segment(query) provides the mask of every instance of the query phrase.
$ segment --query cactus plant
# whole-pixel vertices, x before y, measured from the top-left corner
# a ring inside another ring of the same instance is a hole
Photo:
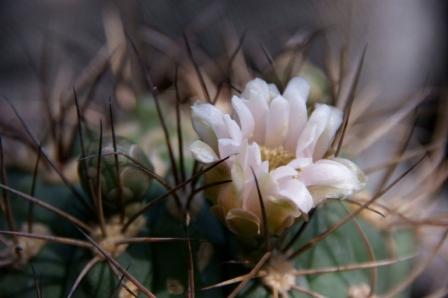
[[[70,129],[72,139],[62,142],[63,159],[57,160],[49,152],[48,145],[39,143],[13,105],[8,102],[23,126],[14,129],[25,132],[22,143],[9,146],[27,147],[36,164],[24,167],[5,149],[6,135],[1,137],[1,222],[0,297],[267,297],[386,297],[407,296],[409,286],[436,254],[447,235],[446,221],[430,214],[418,214],[417,210],[431,199],[446,177],[443,157],[429,161],[419,157],[429,153],[425,148],[408,153],[406,140],[401,151],[382,167],[387,170],[378,186],[365,179],[376,170],[360,170],[361,151],[379,143],[381,137],[388,133],[388,126],[368,127],[359,119],[365,105],[361,104],[350,118],[365,52],[356,64],[356,74],[345,102],[334,102],[342,78],[335,84],[308,61],[304,70],[297,65],[284,65],[289,52],[282,53],[272,68],[237,87],[231,82],[244,81],[228,72],[220,84],[199,66],[187,37],[186,62],[177,67],[169,88],[159,91],[138,48],[129,40],[126,54],[138,61],[148,90],[126,112],[112,102],[101,116],[102,121],[88,119],[84,106],[89,100],[89,88],[94,88],[98,78],[92,77],[92,85],[67,96],[67,113],[77,119]],[[427,257],[418,258],[420,227],[427,225],[445,229],[442,237]],[[400,122],[419,104],[421,95],[391,116],[390,121]],[[242,47],[238,46],[228,62],[229,68]],[[396,167],[408,165],[397,177],[393,175]],[[81,106],[77,92],[88,95]],[[76,163],[78,175],[67,175]],[[209,92],[210,85],[217,90],[215,95]],[[107,133],[103,133],[103,124],[109,126]],[[133,125],[138,127],[130,132],[127,128]],[[306,103],[311,88],[312,99]],[[189,94],[185,100],[181,93]],[[152,145],[146,146],[149,137]]]

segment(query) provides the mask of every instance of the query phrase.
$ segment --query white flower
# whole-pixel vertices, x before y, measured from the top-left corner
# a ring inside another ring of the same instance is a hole
[[[257,178],[266,208],[270,233],[276,233],[291,224],[294,219],[302,213],[308,213],[321,199],[346,197],[360,190],[364,185],[364,176],[355,164],[348,160],[339,158],[323,159],[342,121],[342,112],[337,108],[317,103],[309,119],[306,103],[310,88],[307,82],[299,77],[295,77],[288,84],[282,96],[276,86],[259,79],[254,79],[248,83],[240,97],[233,95],[232,104],[234,112],[233,118],[212,105],[205,103],[197,103],[192,106],[192,117],[193,125],[200,138],[190,146],[195,159],[204,163],[210,163],[226,157],[231,156],[219,171],[232,179],[232,183],[221,188],[217,195],[215,210],[228,224],[231,229],[238,233],[259,233],[261,210],[253,173]],[[242,222],[250,231],[235,231],[242,226]]]

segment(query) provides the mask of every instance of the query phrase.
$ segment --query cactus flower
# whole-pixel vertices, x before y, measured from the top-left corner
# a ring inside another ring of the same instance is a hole
[[[260,233],[261,221],[261,208],[255,181],[256,176],[267,213],[269,233],[277,234],[292,224],[297,217],[308,212],[317,204],[327,198],[339,198],[348,196],[360,190],[364,185],[364,175],[354,163],[346,159],[338,158],[328,159],[324,158],[342,122],[342,112],[337,108],[323,104],[316,104],[313,111],[309,117],[306,103],[310,88],[304,78],[296,77],[290,80],[282,95],[275,86],[260,79],[254,79],[247,84],[241,96],[233,96],[232,105],[234,112],[232,116],[207,103],[197,103],[192,106],[192,118],[193,126],[200,138],[192,144],[190,148],[195,159],[205,164],[230,156],[222,168],[207,176],[207,180],[231,178],[232,182],[220,188],[213,199],[216,203],[213,208],[225,221],[230,229],[238,234],[254,236]]]

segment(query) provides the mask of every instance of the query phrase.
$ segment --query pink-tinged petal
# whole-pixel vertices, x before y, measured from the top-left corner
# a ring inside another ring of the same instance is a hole
[[[342,111],[334,107],[330,107],[330,112],[328,120],[325,128],[323,132],[319,138],[316,145],[313,156],[314,160],[317,160],[322,158],[328,150],[335,136],[335,135],[342,123],[343,115]]]
[[[242,141],[242,134],[241,130],[239,126],[235,120],[231,119],[230,115],[226,114],[223,117],[224,122],[224,126],[225,128],[223,133],[221,134],[217,133],[217,137],[220,138],[230,138],[235,141],[241,143]]]
[[[253,167],[258,168],[261,163],[262,163],[260,149],[258,145],[259,144],[253,143],[249,145],[248,144],[247,153],[248,157],[248,161],[249,165]]]
[[[203,142],[199,140],[197,140],[190,145],[190,150],[192,153],[194,159],[198,161],[206,164],[215,162],[219,160],[218,156],[215,152],[210,146]]]
[[[285,143],[285,148],[291,152],[295,152],[300,134],[303,130],[306,124],[308,118],[307,113],[306,101],[310,88],[307,82],[303,79],[299,77],[294,77],[288,84],[283,95],[288,101],[289,105],[289,121],[288,132]]]
[[[197,103],[192,106],[192,121],[193,127],[200,138],[202,140],[209,145],[215,150],[217,150],[217,131],[221,134],[224,129],[224,122],[223,117],[224,113],[211,104],[201,103]]]
[[[232,96],[232,105],[237,114],[242,133],[244,137],[248,138],[252,138],[254,132],[255,124],[254,119],[251,112],[247,106],[244,102],[245,100],[240,98],[236,96]]]
[[[279,185],[279,195],[293,202],[301,212],[307,213],[313,208],[314,204],[312,197],[304,183],[297,179],[290,178],[284,181]]]
[[[297,158],[291,161],[287,164],[288,166],[294,169],[299,170],[313,163],[313,162],[312,158]]]
[[[239,153],[241,145],[240,142],[231,139],[225,138],[227,139],[219,139],[218,141],[218,145],[219,155],[221,158],[225,158],[236,154]],[[229,159],[228,162],[230,161]]]
[[[258,192],[255,181],[252,174],[252,179],[247,181],[244,190],[244,195],[243,208],[254,213],[254,214],[261,215],[261,207]],[[279,192],[278,185],[272,178],[269,173],[256,173],[256,175],[259,187],[263,200],[264,201],[270,196]]]
[[[257,78],[247,83],[241,97],[248,100],[244,102],[252,114],[255,124],[253,135],[253,140],[259,143],[263,143],[265,135],[265,124],[264,120],[269,107],[268,106],[270,93],[268,85],[265,81]]]
[[[265,145],[269,147],[274,148],[282,146],[288,131],[289,105],[287,101],[281,96],[278,96],[272,100],[269,110],[266,117],[266,126]]]
[[[316,193],[315,200],[319,201],[325,198],[338,198],[348,196],[362,189],[365,184],[365,177],[355,164],[345,159],[338,159],[332,160],[326,159],[322,159],[303,169],[299,174],[299,178],[312,192],[314,197]]]
[[[275,169],[270,172],[272,179],[274,179],[276,181],[281,181],[282,179],[295,177],[298,175],[297,171],[293,168],[289,166],[281,166]]]
[[[321,104],[317,104],[298,140],[296,151],[296,157],[301,158],[309,158],[313,157],[314,151],[317,143],[320,137],[325,130],[327,125],[328,120],[332,112],[331,106]]]
[[[270,92],[268,84],[263,80],[258,78],[255,78],[247,83],[243,91],[242,96],[244,98],[248,100],[249,101],[260,101],[260,102],[264,101],[267,106],[269,100],[269,96]]]
[[[269,92],[269,97],[271,100],[276,97],[280,95],[281,95],[276,85],[274,84],[268,84]]]
[[[306,103],[308,96],[310,92],[310,86],[306,80],[300,77],[293,77],[288,83],[283,94],[283,95],[288,101],[299,99]]]

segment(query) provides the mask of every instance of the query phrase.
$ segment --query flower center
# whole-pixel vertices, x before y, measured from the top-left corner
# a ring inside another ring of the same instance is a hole
[[[293,154],[286,150],[282,147],[270,148],[263,146],[260,147],[262,161],[263,160],[268,160],[269,162],[269,166],[270,170],[274,169],[280,166],[286,165],[296,157]]]

